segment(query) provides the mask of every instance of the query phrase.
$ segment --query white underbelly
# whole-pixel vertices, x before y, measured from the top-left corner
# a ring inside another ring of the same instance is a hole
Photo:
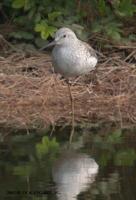
[[[82,57],[78,55],[74,52],[74,53],[71,52],[67,53],[59,51],[53,51],[53,64],[55,72],[59,73],[67,77],[72,76],[77,76],[88,73],[90,71],[94,70],[95,67],[97,63],[97,59],[94,57]]]

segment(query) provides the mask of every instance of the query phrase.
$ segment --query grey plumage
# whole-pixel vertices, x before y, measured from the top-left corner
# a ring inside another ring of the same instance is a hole
[[[61,28],[56,32],[54,41],[47,46],[50,46],[55,45],[52,52],[52,61],[54,69],[56,73],[59,73],[66,77],[78,76],[83,74],[87,74],[90,71],[94,70],[98,60],[94,49],[88,44],[78,39],[74,32],[71,29],[67,28]]]

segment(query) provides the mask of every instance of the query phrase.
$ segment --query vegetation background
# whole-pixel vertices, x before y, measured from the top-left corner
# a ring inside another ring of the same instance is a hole
[[[70,0],[68,1],[62,0],[4,0],[0,2],[0,24],[3,24],[8,28],[3,31],[2,26],[0,32],[2,35],[6,35],[10,39],[20,40],[24,40],[32,42],[38,46],[38,47],[42,46],[43,42],[42,40],[46,40],[53,36],[54,32],[60,27],[67,26],[73,29],[78,34],[81,39],[87,40],[91,34],[100,34],[102,37],[110,39],[114,42],[121,42],[126,43],[132,41],[136,41],[136,32],[135,21],[136,5],[134,0]],[[11,30],[7,29],[12,26]]]

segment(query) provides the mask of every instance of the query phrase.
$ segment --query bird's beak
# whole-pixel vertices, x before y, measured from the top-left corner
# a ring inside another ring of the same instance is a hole
[[[41,48],[40,51],[41,51],[49,47],[54,46],[56,45],[56,41],[55,40],[50,43]]]

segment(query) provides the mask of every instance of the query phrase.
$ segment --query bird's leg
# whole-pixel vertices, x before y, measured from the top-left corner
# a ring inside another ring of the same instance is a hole
[[[67,78],[67,81],[69,92],[70,99],[71,103],[72,117],[72,127],[70,135],[69,142],[71,144],[75,129],[75,122],[74,109],[74,99],[72,95],[71,86],[69,81]]]

